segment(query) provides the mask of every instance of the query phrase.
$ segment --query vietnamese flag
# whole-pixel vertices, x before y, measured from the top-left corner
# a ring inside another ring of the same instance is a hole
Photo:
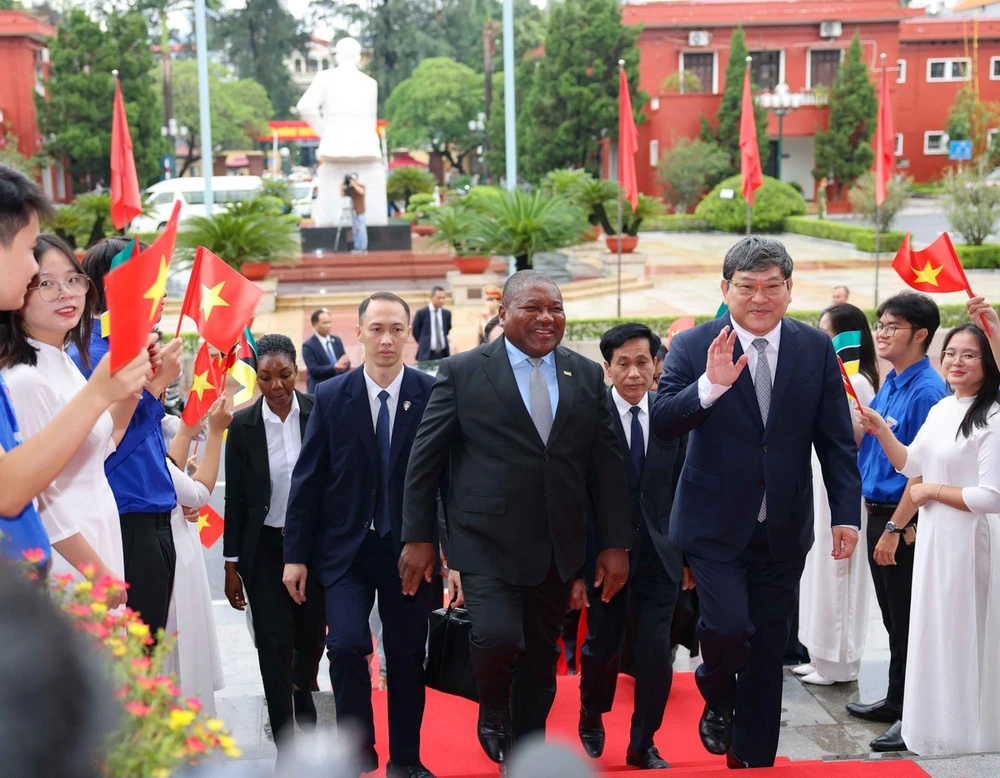
[[[194,427],[207,413],[212,405],[220,395],[219,376],[225,374],[219,372],[209,352],[208,343],[203,343],[197,355],[193,370],[194,374],[190,393],[181,418],[188,427]]]
[[[205,505],[199,509],[197,524],[201,543],[205,548],[209,548],[214,545],[223,534],[224,526],[224,518],[209,506]]]
[[[619,174],[619,182],[624,191],[625,198],[631,205],[633,210],[637,208],[639,198],[635,162],[635,158],[638,148],[638,135],[633,113],[627,77],[625,69],[621,66],[620,71],[619,119],[619,140],[618,144],[619,158],[618,170]]]
[[[887,196],[887,190],[893,166],[895,142],[892,119],[892,114],[887,77],[887,73],[883,64],[879,101],[876,135],[875,152],[875,201],[877,206],[882,206]]]
[[[196,253],[191,275],[178,321],[178,334],[184,314],[195,321],[198,332],[207,342],[224,354],[228,354],[252,319],[257,305],[263,294],[262,290],[204,247],[199,247]]]
[[[161,303],[166,292],[167,274],[174,248],[180,204],[179,200],[175,205],[166,229],[150,247],[106,274],[104,280],[108,320],[110,360],[110,369],[113,374],[147,347],[148,335],[159,319]]]
[[[119,81],[116,76],[111,139],[110,179],[111,201],[111,219],[116,229],[123,230],[129,222],[142,213],[142,206],[139,186],[133,152],[133,147]]]
[[[761,186],[763,182],[762,171],[759,154],[756,123],[751,88],[749,67],[746,68],[744,81],[741,113],[739,147],[740,145],[740,167],[742,179],[742,195],[752,208],[755,189]]]
[[[940,293],[967,291],[970,297],[973,295],[959,259],[948,234],[945,232],[928,247],[917,252],[910,248],[910,234],[907,234],[892,264],[893,268],[909,286],[921,292]]]

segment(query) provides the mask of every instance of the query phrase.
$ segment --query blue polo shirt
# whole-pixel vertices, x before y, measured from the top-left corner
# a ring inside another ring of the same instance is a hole
[[[114,453],[105,460],[105,471],[116,500],[119,514],[136,513],[169,513],[176,505],[176,492],[167,466],[166,449],[160,422],[165,414],[162,403],[148,392],[143,392],[126,432]],[[85,369],[75,348],[71,347],[67,352],[87,378],[108,349],[108,342],[100,336],[100,323],[96,319],[89,349],[91,368]]]
[[[0,557],[24,563],[22,553],[30,549],[41,549],[45,555],[39,566],[43,568],[52,553],[49,539],[33,502],[29,502],[16,516],[0,515]],[[9,452],[21,443],[20,434],[9,391],[2,377],[0,377],[0,444],[5,452]]]
[[[944,381],[926,357],[897,375],[894,369],[890,372],[869,406],[886,420],[896,438],[905,445],[911,444],[925,420],[930,409],[949,393]],[[861,442],[858,459],[862,482],[862,494],[867,501],[883,503],[898,503],[902,497],[908,479],[896,471],[889,461],[882,447],[874,436],[865,435]]]

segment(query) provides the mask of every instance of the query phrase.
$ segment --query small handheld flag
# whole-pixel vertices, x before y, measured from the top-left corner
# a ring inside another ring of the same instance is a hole
[[[832,339],[834,348],[848,376],[858,374],[860,366],[861,344],[861,331],[847,331],[839,334]]]
[[[200,508],[197,522],[197,526],[199,533],[201,543],[206,548],[212,547],[222,535],[224,530],[224,518],[208,505]]]
[[[212,405],[220,395],[219,380],[216,368],[210,355],[207,343],[203,343],[197,355],[193,370],[194,374],[190,393],[182,414],[182,420],[189,427],[193,427],[205,416]]]
[[[862,407],[859,399],[855,391],[843,362],[838,356],[838,362],[841,372],[846,393],[849,398],[853,399],[854,403],[859,414],[862,414]]]
[[[728,312],[728,306],[723,302],[720,306],[716,313],[715,318],[720,318]]]
[[[229,374],[233,376],[242,388],[233,396],[233,406],[238,406],[252,399],[256,388],[257,350],[256,343],[250,331],[247,327],[234,348],[235,356],[229,369]]]

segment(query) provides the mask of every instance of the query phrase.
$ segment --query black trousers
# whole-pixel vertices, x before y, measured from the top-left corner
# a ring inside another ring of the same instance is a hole
[[[703,662],[696,670],[696,682],[707,704],[715,711],[734,712],[732,747],[734,754],[754,767],[772,767],[776,755],[780,726],[784,653],[788,639],[790,619],[797,600],[797,587],[805,562],[805,556],[789,560],[776,560],[770,555],[764,524],[759,523],[749,544],[739,557],[727,562],[719,562],[688,553],[687,558],[698,587],[701,614],[698,629]]]
[[[515,739],[537,732],[544,735],[546,721],[556,693],[556,671],[559,652],[557,644],[570,596],[572,581],[562,582],[553,562],[545,579],[538,586],[518,586],[490,576],[462,573],[462,584],[471,623],[470,654],[481,706],[506,712],[509,704]]]
[[[891,511],[880,511],[877,515],[869,512],[867,536],[868,544],[868,558],[877,599],[889,638],[890,660],[886,701],[891,704],[902,705],[904,696],[905,676],[915,544],[909,545],[900,539],[895,556],[896,566],[882,566],[875,563],[874,549],[883,533],[887,522],[891,516]]]
[[[168,513],[129,513],[120,515],[123,545],[125,577],[128,584],[128,606],[139,613],[142,619],[149,627],[154,638],[160,629],[165,629],[174,580],[176,559],[175,547]]]
[[[283,566],[283,534],[281,529],[263,526],[259,537],[251,578],[245,583],[253,621],[255,641],[270,724],[276,745],[281,747],[293,728],[293,689],[310,691],[314,688],[325,639],[326,625],[322,588],[311,570],[307,579],[306,602],[300,606],[295,603],[282,582]]]
[[[410,766],[420,763],[420,733],[425,703],[424,666],[429,613],[431,609],[431,585],[422,584],[415,596],[403,596],[391,536],[383,538],[368,530],[357,555],[346,573],[324,592],[330,628],[327,640],[332,685],[334,689],[338,727],[349,721],[359,728],[360,746],[376,761],[371,679],[367,658],[373,652],[373,642],[368,620],[377,592],[379,613],[382,622],[388,690],[389,759],[397,766]]]
[[[580,655],[581,707],[591,716],[611,711],[620,667],[622,645],[630,606],[635,609],[636,627],[633,649],[633,668],[635,680],[634,703],[630,734],[629,749],[633,754],[644,754],[653,744],[653,738],[661,725],[672,682],[670,629],[681,585],[670,579],[655,548],[646,535],[633,554],[634,573],[628,585],[608,603],[601,602],[601,590],[593,588],[593,574],[587,574],[589,607],[587,615],[588,634]]]

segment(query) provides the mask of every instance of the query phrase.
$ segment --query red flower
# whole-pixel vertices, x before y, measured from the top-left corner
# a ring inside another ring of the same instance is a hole
[[[136,716],[141,717],[148,715],[152,708],[136,701],[132,701],[125,704],[126,710]]]
[[[31,548],[23,551],[22,554],[23,558],[30,563],[36,565],[40,564],[45,558],[45,552],[40,548]]]
[[[194,736],[190,736],[187,740],[185,744],[187,748],[191,753],[198,754],[203,753],[206,749],[206,745],[201,740]]]
[[[73,582],[74,576],[70,573],[66,573],[62,574],[58,574],[53,577],[59,583],[67,585]]]
[[[137,658],[132,659],[132,665],[134,669],[141,670],[147,670],[150,668],[151,662],[150,658],[147,656]]]
[[[194,697],[186,698],[186,703],[189,709],[195,711],[196,713],[200,712],[203,708],[203,704],[199,699]]]

